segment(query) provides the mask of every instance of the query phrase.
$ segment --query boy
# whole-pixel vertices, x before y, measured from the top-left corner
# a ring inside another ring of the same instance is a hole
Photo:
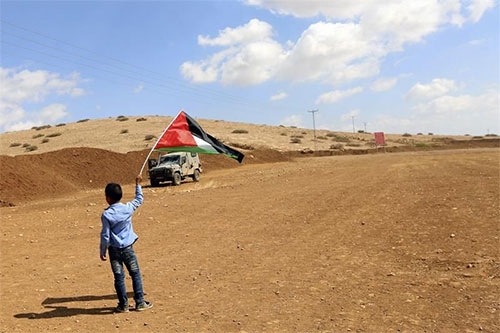
[[[134,200],[125,204],[121,204],[122,192],[121,185],[114,183],[110,183],[106,186],[105,191],[106,201],[110,205],[103,213],[101,217],[102,222],[102,226],[100,246],[100,257],[102,261],[106,261],[106,250],[109,250],[110,262],[114,277],[114,285],[119,301],[116,311],[121,313],[129,311],[129,307],[125,283],[125,273],[123,267],[124,263],[132,279],[134,292],[135,308],[138,311],[143,311],[152,307],[152,303],[145,301],[143,295],[142,279],[135,253],[133,249],[133,244],[137,241],[138,237],[133,231],[132,222],[132,213],[143,203],[143,195],[140,183],[142,179],[141,175],[136,176],[136,192]]]

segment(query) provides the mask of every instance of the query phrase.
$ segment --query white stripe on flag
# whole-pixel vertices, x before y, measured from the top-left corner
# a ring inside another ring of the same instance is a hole
[[[193,137],[195,140],[195,141],[199,148],[209,151],[217,152],[212,145],[202,139],[197,137],[193,135]]]

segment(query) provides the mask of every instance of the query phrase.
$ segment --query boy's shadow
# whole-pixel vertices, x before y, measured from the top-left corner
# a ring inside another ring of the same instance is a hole
[[[109,294],[111,295],[95,296],[91,295],[74,297],[58,298],[47,298],[41,303],[44,307],[51,310],[39,313],[21,313],[14,315],[15,318],[38,319],[44,319],[65,317],[69,317],[79,315],[103,315],[112,314],[114,311],[114,307],[86,308],[73,308],[65,306],[51,305],[52,304],[56,304],[68,302],[79,302],[103,300],[111,300],[116,299],[116,294]],[[133,293],[128,293],[128,298],[133,298]]]

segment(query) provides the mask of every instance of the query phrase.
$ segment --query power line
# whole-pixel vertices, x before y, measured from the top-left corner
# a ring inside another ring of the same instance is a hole
[[[2,22],[17,29],[25,31],[72,47],[91,53],[100,57],[103,57],[119,63],[157,75],[162,77],[161,81],[171,81],[174,86],[170,89],[179,89],[179,86],[183,87],[189,90],[207,94],[215,94],[225,98],[229,98],[240,101],[246,105],[249,103],[262,107],[263,105],[239,96],[235,96],[224,92],[204,87],[195,87],[188,85],[184,82],[152,70],[112,57],[106,55],[98,52],[93,51],[65,41],[51,37],[42,33],[31,30],[1,19],[0,20]],[[12,34],[13,33],[6,33],[14,36],[14,37],[22,39],[57,50],[61,50],[45,44]],[[104,62],[96,60],[74,53],[75,52],[61,51],[68,53],[96,62]],[[138,73],[106,63],[106,65],[137,74]],[[137,79],[139,80],[146,81],[143,79]]]
[[[308,112],[312,113],[313,123],[313,127],[314,143],[314,149],[316,152],[316,136],[315,119],[315,113],[320,111],[317,108],[316,110],[312,110],[308,111]]]

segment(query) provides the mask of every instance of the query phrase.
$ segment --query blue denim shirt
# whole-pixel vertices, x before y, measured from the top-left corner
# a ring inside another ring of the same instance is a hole
[[[140,185],[136,185],[135,197],[132,201],[125,204],[120,202],[110,205],[103,213],[101,217],[102,222],[102,226],[100,246],[100,253],[102,256],[106,255],[106,251],[109,246],[124,248],[134,243],[138,238],[138,237],[133,230],[132,221],[132,213],[143,203],[143,193]]]

